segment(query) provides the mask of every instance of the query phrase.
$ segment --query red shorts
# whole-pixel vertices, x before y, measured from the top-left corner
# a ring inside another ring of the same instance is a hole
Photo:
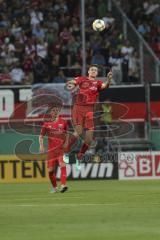
[[[63,161],[64,150],[61,148],[54,148],[56,149],[51,148],[51,149],[52,150],[48,149],[47,162],[47,166],[48,168],[53,167],[58,163],[60,165]]]
[[[61,165],[61,164],[63,161],[63,156],[63,155],[56,158],[47,160],[47,168],[52,168],[53,167],[54,168],[56,164]]]
[[[93,130],[94,129],[93,112],[93,105],[89,106],[91,105],[77,105],[75,104],[72,109],[72,118],[73,124],[74,126],[79,125],[80,125],[84,128],[89,130]]]

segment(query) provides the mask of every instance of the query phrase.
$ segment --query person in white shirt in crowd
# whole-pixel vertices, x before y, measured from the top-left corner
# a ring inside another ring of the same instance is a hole
[[[10,38],[6,37],[4,41],[4,44],[2,45],[2,49],[7,48],[8,52],[15,52],[16,50],[14,45],[10,40]]]
[[[45,31],[43,27],[42,27],[38,24],[37,24],[33,27],[32,32],[32,34],[38,38],[43,38],[44,40],[45,35]]]
[[[43,13],[39,11],[38,12],[35,8],[35,10],[31,10],[30,13],[30,23],[32,27],[36,26],[36,25],[41,23],[43,20]]]
[[[32,41],[30,38],[29,41],[28,39],[25,45],[25,55],[30,55],[31,53],[36,51],[36,49],[35,45]]]
[[[4,43],[1,47],[0,57],[2,58],[5,64],[6,65],[8,66],[17,61],[18,59],[15,55],[16,49],[14,44],[12,42],[11,44],[10,38],[6,37],[4,41]]]
[[[133,52],[129,58],[128,69],[129,82],[132,83],[138,83],[140,79],[140,59],[138,55],[138,52],[137,51],[133,51]]]
[[[128,64],[129,58],[132,54],[134,50],[133,45],[132,47],[129,41],[130,40],[125,40],[124,44],[121,49],[122,59],[122,82],[127,82],[129,81],[128,74]]]
[[[114,80],[116,84],[120,84],[122,80],[122,70],[121,66],[122,64],[122,60],[121,53],[117,50],[113,50],[110,55],[109,58],[108,62],[112,69],[113,77]]]
[[[46,42],[41,38],[39,38],[37,42],[36,49],[37,56],[42,57],[40,58],[45,59],[47,57],[48,51],[48,43]]]
[[[149,33],[151,29],[150,30],[150,26],[146,23],[148,22],[139,21],[137,29],[139,33],[143,35],[144,36],[148,33]]]
[[[11,71],[10,70],[11,82],[13,84],[18,85],[22,84],[25,77],[25,73],[24,72],[20,66],[20,64],[21,63],[17,62],[16,63],[15,62]]]
[[[63,11],[61,12],[66,13],[68,12],[68,8],[66,2],[64,0],[61,0],[57,1],[57,5],[56,3],[53,9],[54,13],[55,12]]]
[[[145,1],[143,4],[143,8],[145,12],[146,16],[147,15],[153,14],[156,10],[157,9],[160,7],[160,3],[159,0],[155,1]]]
[[[15,20],[14,21],[11,27],[10,31],[12,35],[16,38],[19,38],[21,36],[22,28],[20,25],[19,21]]]
[[[114,24],[115,20],[113,17],[111,12],[109,11],[108,11],[105,17],[102,18],[105,23],[106,26],[110,26]]]
[[[124,59],[128,60],[130,55],[132,54],[134,50],[133,45],[132,47],[129,40],[125,40],[124,44],[121,49],[121,53]]]

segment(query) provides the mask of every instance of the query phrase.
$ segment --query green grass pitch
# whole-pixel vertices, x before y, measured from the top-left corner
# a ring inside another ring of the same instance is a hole
[[[59,193],[55,194],[49,194],[49,184],[0,184],[0,239],[3,240],[78,240],[160,240],[160,183],[158,180],[142,181],[105,181],[101,180],[95,181],[68,181],[69,191],[63,194]]]

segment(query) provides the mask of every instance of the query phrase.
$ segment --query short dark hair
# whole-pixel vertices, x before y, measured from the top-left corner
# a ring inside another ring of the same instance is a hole
[[[92,68],[90,67],[96,67],[99,71],[99,66],[96,64],[90,64],[88,69]]]

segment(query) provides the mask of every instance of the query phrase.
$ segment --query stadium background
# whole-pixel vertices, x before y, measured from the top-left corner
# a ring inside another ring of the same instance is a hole
[[[123,170],[123,178],[157,178],[160,174],[159,168],[160,132],[160,98],[159,93],[160,89],[160,42],[159,33],[160,25],[158,0],[148,3],[144,0],[140,3],[136,1],[116,1],[112,0],[86,1],[39,1],[0,1],[1,12],[0,17],[0,131],[0,182],[47,181],[44,162],[45,156],[40,156],[38,152],[38,136],[40,127],[42,123],[40,110],[35,110],[31,98],[43,94],[51,93],[62,98],[64,105],[61,113],[66,119],[70,120],[71,95],[64,89],[65,81],[81,74],[85,74],[90,62],[101,66],[100,77],[103,81],[107,72],[112,66],[113,80],[111,87],[100,94],[100,100],[103,111],[102,118],[109,132],[104,136],[96,135],[98,143],[95,149],[91,149],[86,155],[87,163],[83,165],[82,173],[78,176],[74,173],[74,158],[72,153],[70,157],[73,167],[68,165],[69,177],[83,179],[97,178],[116,179],[120,178]],[[103,18],[105,22],[112,25],[111,29],[101,33],[93,32],[92,23],[95,18]],[[30,154],[28,147],[33,140]],[[115,124],[118,130],[110,130]],[[20,143],[25,141],[26,145]],[[37,163],[33,163],[38,159]]]

